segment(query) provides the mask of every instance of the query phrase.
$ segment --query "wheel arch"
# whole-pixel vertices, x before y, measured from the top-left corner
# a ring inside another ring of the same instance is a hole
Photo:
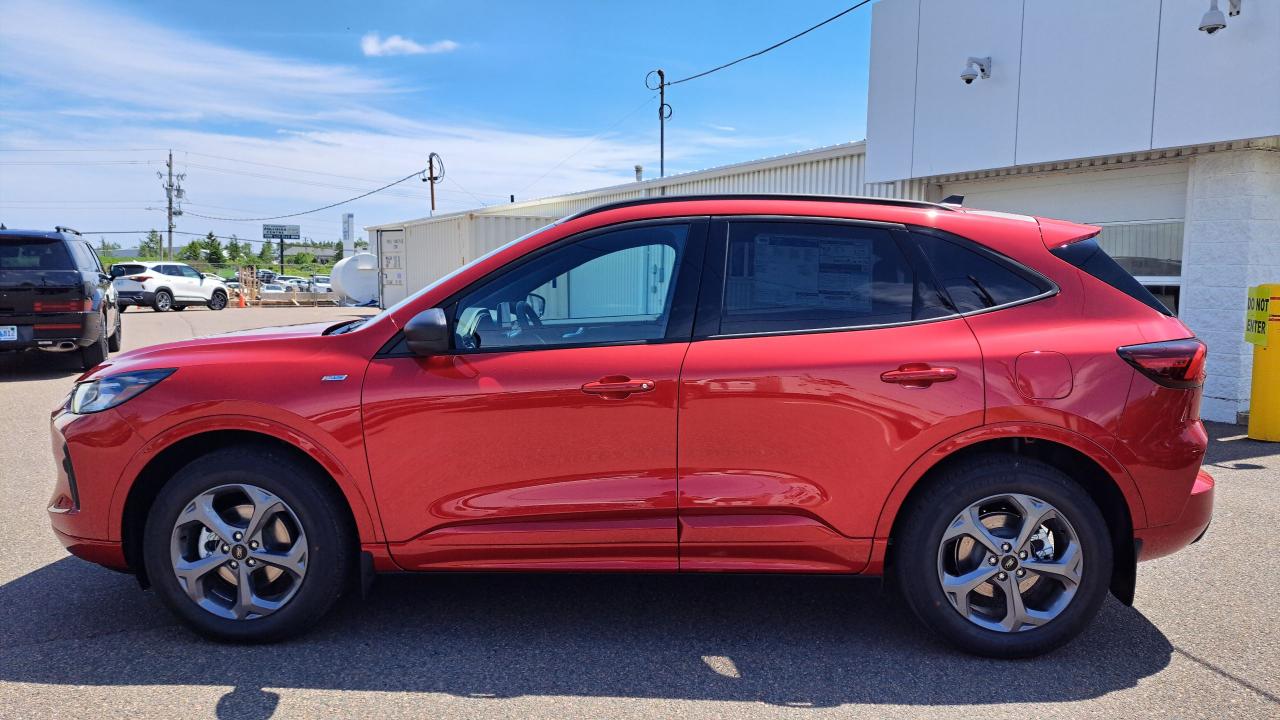
[[[1014,425],[969,432],[940,444],[914,464],[895,486],[883,509],[877,525],[876,537],[884,549],[881,561],[887,572],[893,562],[893,541],[902,522],[914,509],[913,503],[954,464],[979,454],[1004,454],[1035,459],[1063,472],[1080,485],[1100,509],[1111,535],[1114,557],[1111,591],[1125,604],[1132,604],[1135,589],[1137,552],[1134,543],[1134,528],[1146,525],[1145,509],[1135,483],[1121,464],[1104,449],[1087,438],[1055,426]]]
[[[113,500],[113,506],[121,506],[113,514],[120,522],[118,533],[126,562],[145,587],[148,583],[142,557],[142,537],[146,518],[160,490],[179,469],[216,450],[229,447],[255,446],[284,453],[314,470],[339,502],[354,537],[362,544],[376,539],[375,524],[367,502],[333,459],[326,456],[312,444],[297,436],[254,429],[224,427],[184,433],[163,444],[150,443],[142,452],[152,455],[136,473],[123,499]]]

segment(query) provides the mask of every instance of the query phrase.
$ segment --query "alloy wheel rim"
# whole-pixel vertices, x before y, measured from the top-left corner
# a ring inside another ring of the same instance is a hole
[[[226,298],[220,293],[214,293],[212,300],[212,304],[215,309],[220,309],[224,304],[225,306]]]
[[[938,577],[944,595],[960,615],[979,627],[999,632],[1025,632],[1044,625],[1061,615],[1074,599],[1083,577],[1083,554],[1077,535],[1067,517],[1050,503],[1027,494],[1009,493],[987,497],[968,506],[951,521],[944,532],[938,548]]]
[[[162,309],[168,309],[171,304],[171,301],[168,295],[162,293],[157,297],[156,302],[158,306]]]
[[[264,489],[248,484],[228,484],[206,490],[186,504],[175,521],[171,536],[171,565],[180,588],[198,606],[214,615],[231,620],[250,620],[267,616],[283,608],[296,594],[305,578],[308,560],[308,544],[300,520],[285,501]]]

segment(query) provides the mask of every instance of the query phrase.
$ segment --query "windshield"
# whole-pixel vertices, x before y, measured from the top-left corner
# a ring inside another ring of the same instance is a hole
[[[356,321],[351,325],[343,328],[343,331],[349,331],[365,325],[371,324],[393,314],[401,308],[413,303],[421,296],[455,277],[471,267],[488,259],[528,239],[562,223],[571,216],[567,216],[519,237],[465,264],[375,315],[360,321]]]

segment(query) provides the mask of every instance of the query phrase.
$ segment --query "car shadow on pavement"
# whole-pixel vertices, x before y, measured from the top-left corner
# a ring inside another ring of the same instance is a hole
[[[204,641],[177,624],[152,593],[139,592],[133,579],[68,557],[0,586],[0,603],[10,621],[0,626],[0,681],[70,685],[211,685],[232,687],[215,708],[221,717],[270,717],[279,698],[273,690],[289,688],[434,693],[481,699],[523,696],[584,696],[744,701],[805,708],[848,704],[943,705],[1002,702],[1060,702],[1093,698],[1134,685],[1170,664],[1171,642],[1138,611],[1109,599],[1091,627],[1071,645],[1040,659],[1000,661],[961,655],[925,633],[896,596],[875,581],[833,577],[768,576],[552,575],[443,574],[381,577],[367,600],[347,600],[310,634],[278,646],[231,645]]]
[[[75,351],[67,352],[51,352],[34,350],[32,351],[0,353],[0,383],[20,381],[46,380],[76,377],[83,373],[80,353]]]

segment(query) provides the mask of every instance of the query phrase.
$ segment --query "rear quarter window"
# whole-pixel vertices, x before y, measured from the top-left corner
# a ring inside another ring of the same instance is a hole
[[[1054,255],[1148,306],[1167,316],[1175,314],[1152,294],[1101,248],[1095,236],[1087,239],[1056,248],[1051,251]]]
[[[965,313],[1015,303],[1033,298],[1050,290],[1053,286],[1046,280],[994,252],[957,237],[945,237],[913,231],[913,236],[930,266],[939,284],[949,297],[959,313]]]

